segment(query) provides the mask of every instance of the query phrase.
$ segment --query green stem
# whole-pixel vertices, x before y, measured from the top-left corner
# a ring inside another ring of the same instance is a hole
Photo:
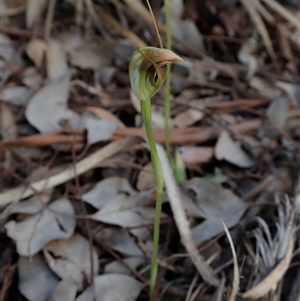
[[[171,65],[168,64],[167,67],[166,77],[165,90],[164,98],[165,98],[164,104],[164,108],[165,138],[165,145],[168,158],[171,164],[172,160],[171,150],[170,139],[170,131],[169,127],[170,115],[170,110],[171,106],[170,101],[171,77],[170,75],[171,71]],[[164,4],[166,21],[166,45],[167,49],[171,50],[172,46],[172,40],[171,23],[171,19],[170,0],[164,0]]]
[[[158,263],[157,263],[159,243],[160,229],[160,221],[162,204],[163,186],[163,173],[161,163],[157,151],[153,133],[152,128],[151,107],[151,103],[150,99],[144,101],[140,101],[141,106],[141,110],[144,122],[149,146],[150,150],[151,160],[156,181],[156,207],[154,225],[153,249],[152,253],[151,264],[150,289],[150,297],[154,294],[155,290],[158,271]]]

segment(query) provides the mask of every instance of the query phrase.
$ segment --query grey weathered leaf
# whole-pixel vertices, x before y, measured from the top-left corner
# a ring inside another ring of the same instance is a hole
[[[35,93],[30,100],[28,105],[26,108],[25,115],[30,124],[36,128],[41,132],[48,132],[58,130],[62,128],[65,124],[69,124],[72,120],[72,123],[79,123],[79,116],[72,111],[68,109],[67,104],[68,97],[69,93],[69,77],[67,77],[62,80],[58,82],[48,84]]]
[[[215,157],[219,160],[224,160],[242,168],[247,168],[252,167],[255,163],[253,159],[242,149],[238,142],[235,142],[226,131],[223,131],[219,137],[215,147]]]
[[[298,84],[292,84],[284,82],[279,82],[281,81],[277,82],[277,86],[278,86],[283,89],[292,100],[295,105],[299,107],[300,107],[300,85]]]
[[[96,239],[98,240],[105,245],[125,255],[134,256],[143,256],[142,252],[138,247],[135,242],[135,240],[128,232],[123,230],[119,228],[111,228],[107,227],[97,231],[95,234]]]
[[[30,91],[27,87],[17,86],[11,86],[13,87],[8,87],[3,89],[1,92],[1,98],[7,102],[17,105],[22,106],[26,104],[30,96]]]
[[[92,301],[95,296],[95,301],[118,301],[122,300],[131,301],[135,301],[139,295],[144,285],[131,277],[126,275],[112,274],[106,274],[95,277],[94,282],[94,287],[91,286],[76,299],[76,301]]]
[[[51,40],[48,45],[46,59],[47,57],[47,71],[48,77],[51,81],[58,80],[63,78],[69,74],[69,69],[67,65],[67,61],[66,54],[61,43],[59,41],[55,40]]]
[[[24,256],[32,256],[41,250],[49,242],[56,239],[68,238],[73,234],[75,227],[74,210],[68,199],[58,199],[52,203],[41,212],[25,219],[19,222],[13,220],[6,223],[5,227],[7,231],[7,235],[16,242],[18,254]]]
[[[211,238],[218,234],[223,232],[224,228],[222,222],[224,222],[228,228],[234,226],[241,218],[247,208],[246,204],[229,190],[224,188],[219,184],[210,179],[202,178],[194,178],[182,184],[182,191],[181,189],[183,204],[189,216],[206,218],[206,220],[192,229],[192,234],[196,244],[200,244],[206,240]]]
[[[41,255],[37,254],[31,258],[27,257],[20,256],[18,262],[19,289],[23,296],[30,301],[49,301],[55,288],[59,282],[58,277],[54,275],[47,265],[45,261]]]
[[[267,116],[278,126],[282,128],[283,127],[284,127],[287,117],[288,109],[288,105],[285,97],[280,97],[282,98],[278,98],[272,101],[267,110]]]
[[[131,275],[131,271],[128,269],[127,265],[134,270],[139,266],[146,263],[146,259],[143,257],[131,257],[129,258],[124,258],[122,262],[118,261],[114,261],[106,265],[104,271],[105,273],[109,273],[122,274]],[[123,263],[126,263],[126,265],[125,264]]]
[[[47,1],[45,0],[29,0],[27,1],[26,14],[26,24],[27,28],[32,28],[35,22],[40,18],[45,7],[47,3]]]
[[[88,133],[87,135],[88,143],[92,144],[110,139],[113,134],[118,126],[118,123],[110,121],[104,120],[102,120],[98,118],[94,115],[88,112],[85,112],[81,117],[82,126],[86,129]]]
[[[49,191],[42,194],[36,195],[32,197],[27,200],[16,203],[14,203],[6,208],[5,209],[0,215],[0,219],[5,218],[13,214],[19,213],[20,214],[35,214],[42,210],[47,204],[50,201],[51,191]]]
[[[5,60],[7,62],[11,61],[14,58],[15,54],[15,49],[14,49],[12,41],[8,36],[1,33],[0,34],[0,40],[1,54],[1,58]]]
[[[72,278],[73,282],[77,284],[78,289],[82,289],[84,279],[88,279],[91,281],[90,277],[91,275],[91,270],[90,249],[88,240],[84,237],[77,233],[71,237],[67,239],[60,239],[52,241],[45,246],[43,250],[46,259],[51,269],[62,279],[68,277]],[[94,248],[92,249],[93,257],[93,270],[95,277],[98,273],[99,266],[97,254]]]
[[[121,192],[127,193],[131,195],[136,193],[129,183],[127,179],[119,177],[110,177],[101,181],[88,191],[82,195],[82,199],[93,206],[98,209],[102,209],[105,204],[111,199]]]
[[[65,278],[58,283],[57,287],[56,287],[52,296],[51,301],[74,301],[76,297],[77,288],[77,284],[74,280],[72,276],[70,275],[69,277]]]

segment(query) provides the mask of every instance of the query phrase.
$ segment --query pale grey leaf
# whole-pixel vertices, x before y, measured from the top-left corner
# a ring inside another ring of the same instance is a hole
[[[27,257],[20,256],[18,262],[19,289],[23,296],[24,296],[30,301],[49,301],[52,295],[55,288],[59,282],[59,279],[52,272],[47,265],[45,261],[41,255],[37,254],[31,258]]]
[[[75,227],[74,210],[68,199],[58,199],[47,207],[41,212],[25,219],[19,222],[13,220],[8,222],[5,226],[8,236],[16,242],[18,254],[24,256],[32,256],[41,250],[46,244],[55,239],[69,238],[73,234]]]
[[[88,240],[84,237],[76,233],[71,237],[67,239],[59,239],[51,242],[47,244],[44,248],[44,254],[47,261],[50,267],[60,278],[64,278],[69,277],[73,279],[73,282],[77,284],[78,289],[82,289],[84,279],[89,279],[90,282],[91,271],[90,248]],[[93,257],[93,270],[95,277],[98,273],[99,266],[97,253],[93,247],[92,251]]]
[[[77,119],[79,123],[79,116],[72,111],[68,109],[67,104],[68,97],[69,93],[69,78],[67,77],[60,81],[46,85],[33,95],[29,102],[28,106],[26,108],[25,115],[30,124],[36,128],[41,132],[48,132],[58,130],[62,128],[66,124],[71,122],[76,123]]]
[[[121,192],[127,193],[131,195],[136,193],[129,183],[127,179],[119,177],[110,177],[101,181],[88,191],[82,195],[82,199],[93,206],[98,209],[102,209],[107,202]]]
[[[253,159],[243,150],[238,142],[234,141],[226,131],[223,131],[220,135],[216,144],[215,149],[215,155],[216,159],[220,160],[224,160],[242,168],[248,168],[252,167],[255,163]]]
[[[278,98],[272,101],[267,110],[267,115],[275,124],[281,128],[284,127],[287,117],[289,107],[285,97],[280,97],[282,98]]]
[[[95,301],[102,301],[135,301],[139,295],[144,285],[131,277],[126,275],[112,274],[106,274],[95,277],[94,282],[94,287],[90,287],[75,300],[78,301],[89,301],[93,300],[93,292],[95,292]]]

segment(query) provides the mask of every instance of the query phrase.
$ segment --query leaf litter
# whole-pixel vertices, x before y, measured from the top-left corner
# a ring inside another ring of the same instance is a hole
[[[1,300],[58,300],[147,301],[154,214],[154,179],[144,138],[145,134],[141,120],[139,102],[130,91],[128,76],[128,60],[136,46],[155,45],[151,17],[146,7],[139,1],[38,1],[7,1],[0,4],[4,23],[0,27],[1,138],[0,142],[1,202],[1,244],[0,265]],[[299,118],[299,45],[298,38],[299,9],[295,1],[258,0],[254,1],[178,1],[172,4],[173,49],[185,60],[172,66],[170,137],[176,165],[176,182],[164,150],[159,146],[160,154],[164,167],[165,188],[159,252],[159,279],[157,287],[157,300],[230,300],[295,301],[299,296],[298,285],[300,274],[297,268],[299,241],[299,157],[300,143]],[[155,138],[158,143],[164,144],[164,88],[153,99],[153,122]],[[151,1],[164,43],[166,30],[163,4]]]

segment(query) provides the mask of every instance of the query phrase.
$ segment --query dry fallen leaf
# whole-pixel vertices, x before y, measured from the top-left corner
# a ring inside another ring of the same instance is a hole
[[[71,276],[65,278],[60,281],[56,287],[50,300],[53,301],[74,301],[76,297],[77,288],[77,284],[74,280],[72,276],[70,275]]]
[[[42,133],[47,132],[58,130],[71,123],[74,124],[79,124],[79,116],[72,111],[68,109],[67,104],[68,97],[69,93],[69,77],[67,77],[62,80],[58,82],[51,83],[43,87],[37,92],[33,95],[29,102],[28,106],[26,108],[25,115],[30,124],[36,128]]]
[[[140,226],[153,222],[155,214],[155,209],[148,207],[139,207],[138,204],[140,202],[140,198],[142,198],[142,194],[132,195],[134,196],[128,196],[124,194],[120,194],[115,197],[111,199],[106,203],[102,209],[91,215],[88,217],[94,220],[113,225],[116,225],[124,228],[131,227],[136,227],[138,228],[131,229],[130,232],[138,236],[142,239],[147,239],[150,234],[149,230]],[[162,218],[166,216],[163,213]]]
[[[20,256],[18,260],[18,269],[19,285],[19,289],[23,296],[25,296],[27,300],[32,301],[49,301],[55,288],[59,282],[58,277],[54,275],[47,265],[41,254],[37,254],[31,258],[27,257]]]
[[[138,175],[137,182],[137,189],[140,191],[151,189],[155,187],[155,178],[151,162],[150,162],[143,166],[142,168]]]
[[[229,190],[224,188],[219,184],[209,179],[201,178],[193,178],[182,185],[183,204],[189,216],[206,218],[206,220],[192,229],[193,238],[196,244],[199,245],[205,241],[224,231],[223,221],[227,227],[230,228],[237,224],[247,208],[246,204]]]
[[[220,160],[224,160],[242,168],[248,168],[252,167],[255,163],[253,159],[242,149],[238,142],[234,141],[226,131],[223,131],[220,135],[216,144],[215,149],[215,155],[216,159]]]
[[[43,10],[44,10],[47,3],[47,1],[45,0],[38,0],[40,1],[34,0],[29,0],[27,1],[26,14],[26,27],[29,29],[31,29],[37,20],[41,17]]]
[[[180,128],[184,128],[194,124],[195,123],[201,120],[204,115],[203,112],[200,111],[192,108],[190,108],[176,115],[176,116],[174,119],[174,125],[175,125]]]
[[[89,301],[93,300],[98,301],[131,301],[135,301],[139,295],[144,285],[133,278],[129,276],[125,275],[117,274],[106,274],[95,277],[94,281],[94,285],[86,289],[75,301]]]
[[[70,50],[70,61],[72,65],[84,69],[91,69],[96,71],[103,67],[111,64],[111,58],[112,54],[108,51],[106,47],[101,46],[97,45],[93,45],[87,41],[82,45],[77,47]]]
[[[146,259],[143,257],[129,257],[131,258],[126,258],[121,261],[123,262],[118,261],[114,261],[106,265],[104,271],[106,273],[123,274],[127,275],[131,275],[131,271],[129,270],[127,266],[128,266],[134,270],[136,270],[138,266],[144,265],[146,263]],[[125,262],[126,264],[126,265],[124,264]]]
[[[88,144],[93,144],[101,141],[105,141],[109,139],[111,137],[118,126],[116,122],[104,120],[101,120],[94,115],[88,112],[86,112],[81,115],[81,124],[83,128],[87,129],[87,138]]]
[[[75,227],[74,210],[70,203],[67,199],[58,199],[52,203],[41,212],[26,218],[18,222],[12,220],[5,224],[5,227],[7,231],[7,235],[16,242],[18,254],[24,256],[32,256],[39,252],[49,242],[56,239],[68,238],[73,234]]]
[[[59,80],[63,78],[70,73],[69,69],[67,65],[67,59],[66,54],[61,43],[59,41],[55,40],[51,40],[48,44],[47,52],[46,56],[47,60],[47,72],[48,78],[50,81]]]
[[[76,232],[73,236],[67,239],[58,239],[47,244],[43,249],[46,261],[53,272],[63,279],[67,277],[71,278],[73,282],[77,284],[77,289],[81,291],[83,287],[83,283],[87,278],[90,283],[91,281],[91,271],[90,248],[88,240],[84,237],[77,233]],[[93,273],[95,277],[98,273],[99,265],[98,261],[98,257],[96,252],[94,248],[92,248],[93,260]]]
[[[47,46],[43,40],[39,39],[31,39],[26,46],[26,52],[28,56],[34,63],[37,68],[39,68],[42,66],[44,58],[45,53],[47,50]]]
[[[30,96],[30,91],[27,87],[19,86],[13,86],[11,87],[4,88],[1,92],[1,98],[7,102],[20,106],[25,106]]]
[[[278,127],[283,128],[286,122],[288,110],[289,109],[288,104],[285,97],[281,97],[272,101],[269,106],[266,113],[267,115]]]
[[[135,241],[135,238],[128,233],[128,232],[116,227],[106,227],[102,229],[98,229],[94,231],[95,239],[105,245],[122,254],[129,256],[138,256],[140,257],[144,255],[137,245]]]
[[[98,209],[102,209],[109,200],[115,197],[120,193],[126,193],[132,196],[135,192],[134,189],[131,187],[127,179],[119,177],[110,177],[101,181],[88,191],[82,195],[82,199],[86,202]]]

